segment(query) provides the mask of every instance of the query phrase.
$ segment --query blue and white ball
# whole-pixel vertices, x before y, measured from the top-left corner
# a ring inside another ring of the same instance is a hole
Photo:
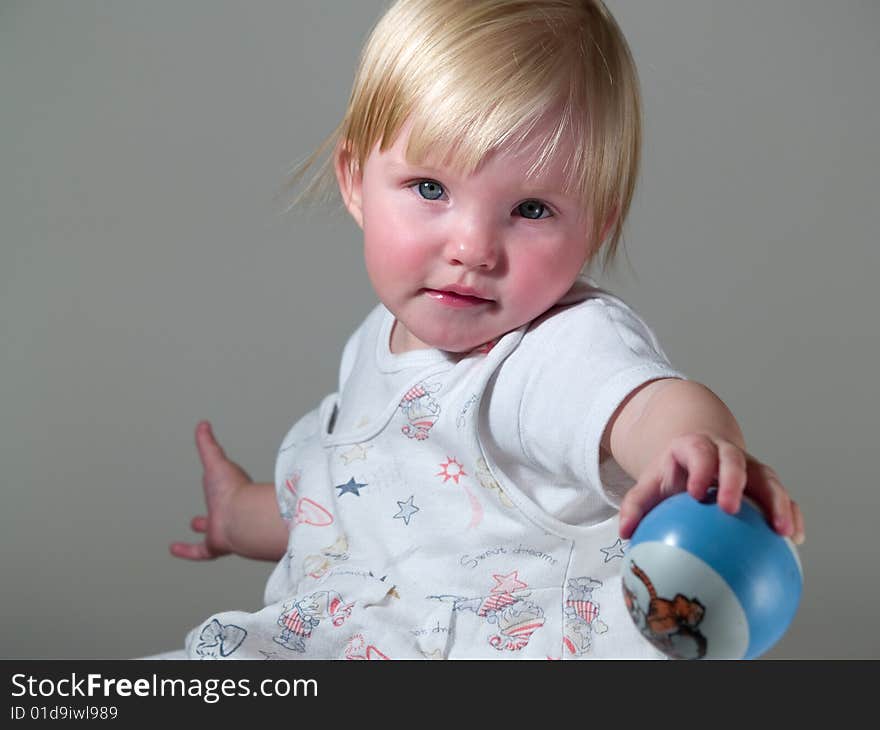
[[[653,645],[672,658],[753,659],[765,653],[784,635],[796,612],[802,592],[802,568],[794,544],[771,529],[758,505],[745,498],[737,515],[727,514],[718,507],[714,488],[702,503],[684,492],[661,502],[642,519],[632,537],[622,565],[622,579],[625,602],[638,629]]]

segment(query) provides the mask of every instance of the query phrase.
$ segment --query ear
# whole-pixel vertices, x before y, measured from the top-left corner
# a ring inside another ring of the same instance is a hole
[[[363,228],[362,191],[362,172],[357,161],[353,159],[349,145],[341,140],[334,151],[334,167],[340,192],[345,205],[359,227]]]

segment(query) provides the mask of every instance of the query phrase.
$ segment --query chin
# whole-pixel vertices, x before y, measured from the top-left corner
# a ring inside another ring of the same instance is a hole
[[[447,312],[432,305],[427,307],[424,301],[420,301],[415,305],[395,307],[385,305],[401,323],[412,338],[421,343],[423,347],[427,347],[453,353],[464,354],[498,337],[502,334],[497,331],[499,323],[486,316],[469,316],[466,311],[458,312],[453,311]]]
[[[471,335],[454,334],[427,327],[415,329],[407,326],[409,334],[428,347],[454,353],[465,353],[482,344],[482,340],[478,341]]]
[[[435,345],[436,348],[444,351],[456,354],[464,354],[478,347],[481,343],[469,343],[465,344],[455,343],[447,345]]]
[[[484,338],[471,336],[467,337],[447,337],[434,337],[431,347],[452,353],[463,354],[468,352],[478,347],[493,338],[489,337]],[[422,341],[428,342],[427,339]]]

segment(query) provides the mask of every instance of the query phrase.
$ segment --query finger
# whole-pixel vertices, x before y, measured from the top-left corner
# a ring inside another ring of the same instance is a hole
[[[205,420],[199,422],[196,427],[195,436],[196,444],[200,459],[204,468],[207,470],[226,458],[224,450],[215,439],[210,422]]]
[[[745,453],[737,446],[728,442],[719,442],[718,492],[717,501],[720,508],[730,514],[736,514],[741,506],[741,497],[745,490],[747,482],[747,461]]]
[[[772,469],[761,463],[753,460],[748,466],[748,480],[746,493],[757,502],[762,509],[768,522],[777,533],[788,537],[792,534],[794,525],[791,501],[787,492]]]
[[[190,525],[192,530],[196,532],[203,533],[207,532],[207,516],[201,515],[202,516],[197,516],[192,519]]]
[[[629,539],[643,516],[664,499],[663,478],[660,474],[650,477],[634,485],[627,493],[621,504],[619,515],[619,531],[621,539]]]
[[[686,489],[695,498],[699,500],[704,499],[709,488],[716,483],[718,472],[718,448],[712,440],[705,436],[700,435],[678,440],[672,447],[672,452],[677,460],[687,469],[688,475]]]
[[[665,456],[662,472],[662,480],[661,485],[664,495],[671,495],[686,490],[688,477],[688,473],[685,467],[680,464],[674,455],[670,453]]]
[[[798,504],[793,500],[791,500],[792,511],[794,520],[794,531],[792,537],[793,542],[798,545],[802,544],[805,540],[805,526],[802,512]]]
[[[772,488],[773,501],[772,512],[773,516],[772,523],[775,529],[779,534],[790,537],[793,536],[795,528],[795,521],[793,503],[787,491],[772,470],[769,470],[768,481]]]
[[[179,558],[190,560],[210,560],[216,557],[208,548],[204,543],[197,543],[175,542],[170,544],[169,548],[172,555]]]

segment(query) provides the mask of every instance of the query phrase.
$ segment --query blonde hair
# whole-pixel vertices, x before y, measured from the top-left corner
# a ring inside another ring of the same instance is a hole
[[[593,220],[591,260],[605,242],[604,265],[613,261],[634,192],[640,157],[641,117],[638,77],[630,50],[614,18],[600,0],[397,0],[377,23],[363,49],[345,116],[334,132],[293,173],[288,184],[295,187],[328,149],[334,151],[343,143],[353,172],[361,168],[377,143],[383,151],[392,145],[407,118],[414,121],[405,156],[413,165],[436,155],[466,175],[474,171],[487,154],[503,145],[521,144],[543,119],[556,119],[540,143],[541,155],[529,173],[535,173],[555,155],[566,134],[575,141],[575,153],[566,160],[563,190],[580,198]],[[292,204],[321,198],[324,191],[336,189],[332,153],[304,191]],[[602,241],[603,230],[611,219],[613,223]]]

